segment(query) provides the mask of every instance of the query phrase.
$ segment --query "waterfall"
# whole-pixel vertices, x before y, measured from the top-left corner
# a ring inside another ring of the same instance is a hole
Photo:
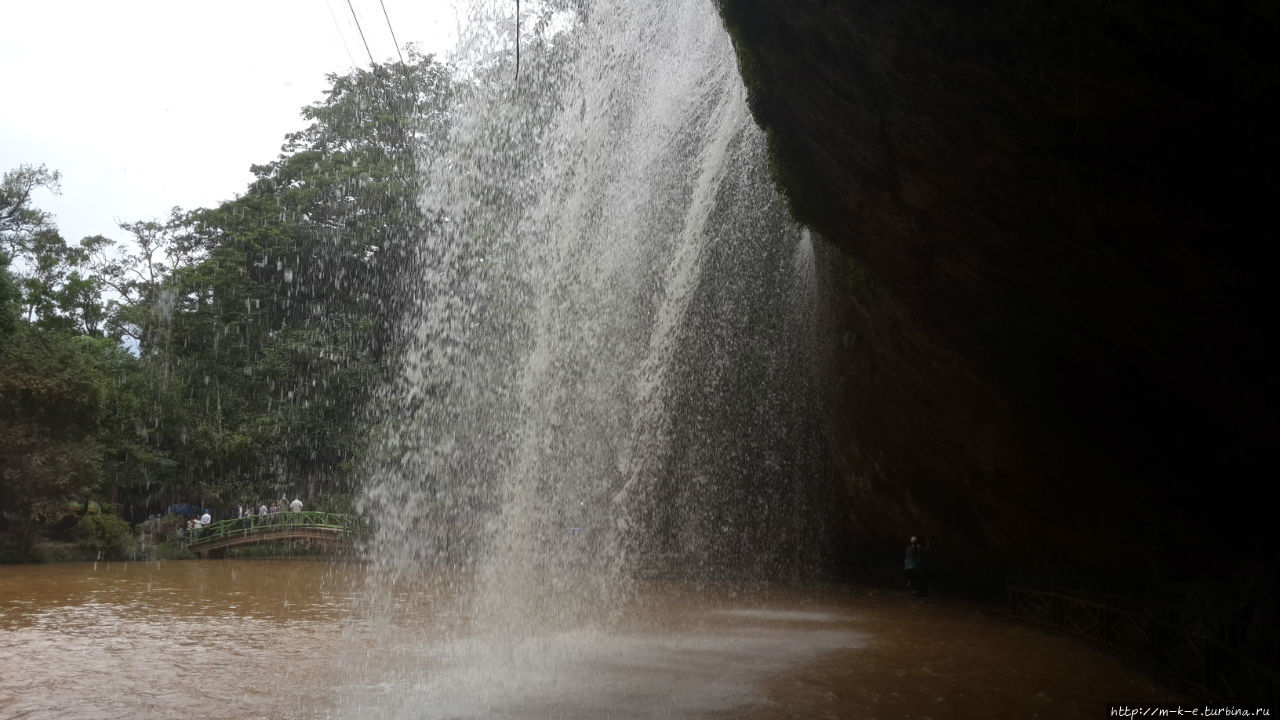
[[[821,528],[811,495],[817,471],[810,362],[812,250],[769,180],[765,139],[750,117],[731,44],[711,1],[523,2],[521,70],[514,78],[513,3],[474,3],[456,61],[459,83],[444,141],[424,147],[419,161],[428,190],[420,202],[437,221],[425,230],[407,294],[406,335],[412,339],[397,381],[382,393],[389,411],[380,423],[361,510],[376,522],[368,545],[371,613],[404,603],[403,588],[435,583],[446,573],[460,604],[457,657],[465,657],[483,683],[528,682],[512,665],[557,632],[607,631],[644,583],[657,577],[695,583],[792,579],[815,569]]]

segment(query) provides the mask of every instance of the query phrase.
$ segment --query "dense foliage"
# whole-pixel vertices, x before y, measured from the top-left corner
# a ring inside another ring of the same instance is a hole
[[[121,559],[127,557],[133,546],[132,536],[129,525],[125,520],[114,515],[86,515],[77,522],[74,528],[74,536],[80,544],[96,552],[105,559]]]
[[[255,179],[242,195],[215,208],[173,211],[168,218],[121,223],[119,240],[100,235],[68,243],[33,199],[37,190],[59,191],[59,173],[27,165],[5,172],[0,190],[0,534],[28,547],[43,530],[71,526],[69,502],[94,500],[134,523],[179,503],[211,508],[225,516],[232,508],[288,495],[316,504],[349,506],[364,448],[371,389],[386,372],[397,350],[398,281],[414,263],[413,241],[426,219],[417,202],[422,190],[415,160],[443,130],[451,87],[448,72],[430,57],[409,53],[405,62],[334,76],[324,99],[302,110],[308,127],[286,137],[278,159],[252,168]],[[87,525],[81,540],[98,538]]]

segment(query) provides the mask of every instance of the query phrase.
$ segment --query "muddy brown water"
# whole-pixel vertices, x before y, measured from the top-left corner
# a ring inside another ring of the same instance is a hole
[[[427,586],[398,593],[395,612],[376,618],[360,610],[361,566],[290,560],[214,560],[201,561],[0,566],[0,718],[480,718],[977,718],[998,717],[1101,718],[1109,702],[1145,703],[1183,700],[1124,664],[1067,639],[1011,624],[955,602],[839,591],[736,592],[657,583],[645,586],[630,613],[604,630],[583,626],[495,638],[462,611],[466,584],[441,575]]]

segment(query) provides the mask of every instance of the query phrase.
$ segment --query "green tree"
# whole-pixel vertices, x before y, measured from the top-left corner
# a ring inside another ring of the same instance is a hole
[[[0,197],[0,435],[0,503],[21,517],[24,537],[59,514],[66,499],[94,496],[135,516],[179,500],[226,506],[280,493],[339,495],[352,492],[359,458],[367,444],[364,419],[372,387],[384,376],[402,341],[395,318],[403,306],[403,277],[418,261],[421,230],[435,220],[418,206],[423,187],[416,162],[444,132],[452,89],[448,70],[429,57],[410,52],[406,62],[334,76],[323,100],[302,110],[308,127],[287,137],[277,160],[252,168],[256,178],[243,195],[216,208],[187,212],[176,209],[165,219],[121,223],[122,241],[98,235],[68,244],[31,198],[38,188],[58,192],[58,173],[26,165],[5,174]]]
[[[37,524],[58,518],[62,511],[62,503],[73,497],[89,497],[96,489],[102,468],[103,450],[98,431],[107,379],[101,374],[97,360],[102,347],[92,339],[21,329],[0,348],[0,505],[19,516],[23,541],[28,543]]]
[[[24,164],[13,170],[7,171],[0,180],[0,240],[11,257],[16,257],[28,252],[31,240],[38,232],[52,227],[52,218],[50,214],[37,208],[34,204],[32,196],[37,189],[44,188],[56,194],[60,192],[60,173],[50,171],[43,165],[36,167]]]
[[[86,515],[79,520],[74,529],[73,533],[77,541],[85,547],[97,551],[107,559],[122,559],[127,557],[134,547],[129,524],[117,515],[106,514],[104,515]]]
[[[21,314],[22,296],[21,290],[8,269],[11,261],[6,251],[0,251],[0,345],[18,329]]]
[[[399,280],[411,265],[425,217],[417,202],[422,188],[414,156],[443,128],[450,87],[446,68],[411,51],[408,62],[334,77],[325,100],[302,110],[310,126],[287,137],[278,160],[252,168],[257,177],[245,195],[214,209],[194,213],[183,231],[189,245],[207,253],[199,262],[177,268],[172,277],[175,302],[170,331],[175,371],[189,387],[197,412],[192,424],[195,443],[206,454],[214,485],[223,491],[255,494],[282,490],[281,483],[312,493],[350,491],[354,460],[366,444],[361,420],[370,392],[397,343],[394,316],[403,295]]]
[[[102,262],[103,251],[111,242],[97,235],[72,246],[64,241],[45,213],[35,208],[29,197],[39,185],[56,185],[57,173],[24,167],[5,175],[6,246],[20,255],[23,271],[13,273],[8,249],[0,254],[0,505],[19,516],[24,544],[39,525],[58,518],[67,499],[88,497],[105,489],[111,502],[132,501],[145,494],[151,479],[162,475],[173,464],[166,449],[148,443],[147,430],[162,395],[147,378],[147,367],[119,344],[120,332],[110,339],[102,337],[111,316],[127,307],[132,299],[119,295],[112,308],[102,295],[124,270]]]
[[[68,244],[55,227],[49,214],[35,207],[32,201],[34,190],[43,187],[55,193],[59,191],[59,173],[24,165],[5,174],[0,190],[0,236],[3,240],[8,278],[16,282],[22,298],[22,314],[27,323],[36,324],[46,329],[96,335],[103,333],[107,310],[102,295],[106,283],[93,262],[96,251],[105,240],[99,236],[86,238],[77,245]],[[13,260],[20,260],[18,269],[13,267]]]

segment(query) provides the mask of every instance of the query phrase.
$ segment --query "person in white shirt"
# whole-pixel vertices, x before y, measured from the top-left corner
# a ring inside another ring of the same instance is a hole
[[[205,508],[205,510],[199,521],[202,526],[208,526],[211,522],[211,516],[209,510]]]
[[[296,498],[290,503],[289,507],[292,512],[300,512],[302,509],[302,504],[300,500]]]

